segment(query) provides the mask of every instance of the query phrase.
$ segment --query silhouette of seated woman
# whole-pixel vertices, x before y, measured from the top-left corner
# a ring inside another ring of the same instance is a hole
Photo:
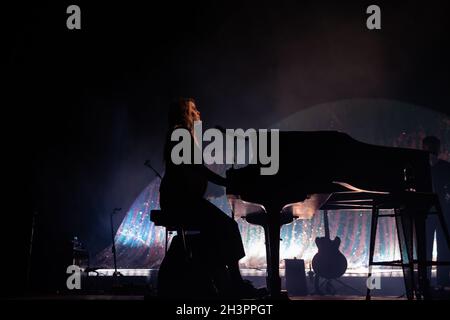
[[[204,198],[208,181],[223,186],[227,184],[226,179],[210,170],[206,166],[194,163],[193,158],[190,164],[181,164],[177,165],[172,162],[171,155],[172,149],[179,141],[171,141],[171,133],[178,128],[183,128],[191,131],[191,148],[198,148],[193,132],[194,122],[200,120],[200,114],[193,99],[187,98],[180,98],[170,104],[168,122],[169,126],[164,149],[165,173],[160,186],[160,203],[161,209],[175,215],[175,219],[182,224],[199,226],[202,239],[202,248],[206,248],[208,266],[215,266],[217,270],[221,270],[214,279],[218,288],[234,295],[241,295],[246,296],[256,294],[256,290],[249,282],[242,279],[239,268],[239,260],[245,256],[241,235],[237,223],[213,204]],[[191,155],[195,154],[192,149]]]

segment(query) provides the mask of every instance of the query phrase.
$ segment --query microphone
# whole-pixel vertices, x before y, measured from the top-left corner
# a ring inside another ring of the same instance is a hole
[[[116,213],[117,213],[117,212],[122,210],[122,208],[114,208],[113,210],[113,214]]]

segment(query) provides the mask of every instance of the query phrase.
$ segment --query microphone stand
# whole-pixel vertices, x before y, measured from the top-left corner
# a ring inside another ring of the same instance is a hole
[[[38,212],[34,210],[32,217],[31,232],[30,237],[30,241],[28,259],[27,272],[26,277],[26,281],[27,289],[31,290],[31,281],[32,261],[33,244],[34,240],[34,233],[36,221],[37,215],[38,217]]]
[[[114,270],[115,270],[113,274],[114,277],[119,276],[124,276],[119,272],[117,270],[117,264],[116,251],[114,234],[114,230],[113,217],[115,214],[117,212],[121,210],[121,208],[114,208],[110,216],[111,231],[112,243],[112,249],[114,264]]]

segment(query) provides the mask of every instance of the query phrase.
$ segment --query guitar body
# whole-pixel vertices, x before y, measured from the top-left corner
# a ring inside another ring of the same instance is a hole
[[[312,261],[312,266],[317,276],[330,280],[331,279],[336,279],[342,276],[345,272],[347,268],[347,261],[344,255],[339,250],[339,248],[341,241],[339,237],[337,237],[333,240],[331,240],[330,235],[328,219],[328,213],[325,209],[324,214],[324,222],[325,236],[316,238],[315,242],[318,248],[318,253],[314,257]]]
[[[326,279],[336,279],[342,276],[345,272],[347,268],[347,260],[343,254],[339,250],[340,243],[341,241],[339,237],[337,237],[333,240],[326,237],[318,237],[315,241],[318,248],[318,253],[314,257],[312,261],[312,266],[315,273],[319,276]]]

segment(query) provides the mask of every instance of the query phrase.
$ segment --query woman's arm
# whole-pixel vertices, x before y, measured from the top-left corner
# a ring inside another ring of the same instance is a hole
[[[227,186],[227,179],[217,174],[208,168],[204,165],[195,165],[195,167],[199,172],[199,174],[203,175],[207,180],[215,184],[223,186]]]
[[[221,176],[217,174],[204,165],[202,164],[195,164],[197,165],[193,165],[193,166],[197,172],[197,173],[201,175],[209,181],[215,184],[222,186],[226,186],[227,184],[227,180]],[[202,150],[199,150],[199,148],[193,137],[193,135],[191,135],[191,141],[193,148],[198,150],[192,150],[194,155],[196,151],[202,154]]]

